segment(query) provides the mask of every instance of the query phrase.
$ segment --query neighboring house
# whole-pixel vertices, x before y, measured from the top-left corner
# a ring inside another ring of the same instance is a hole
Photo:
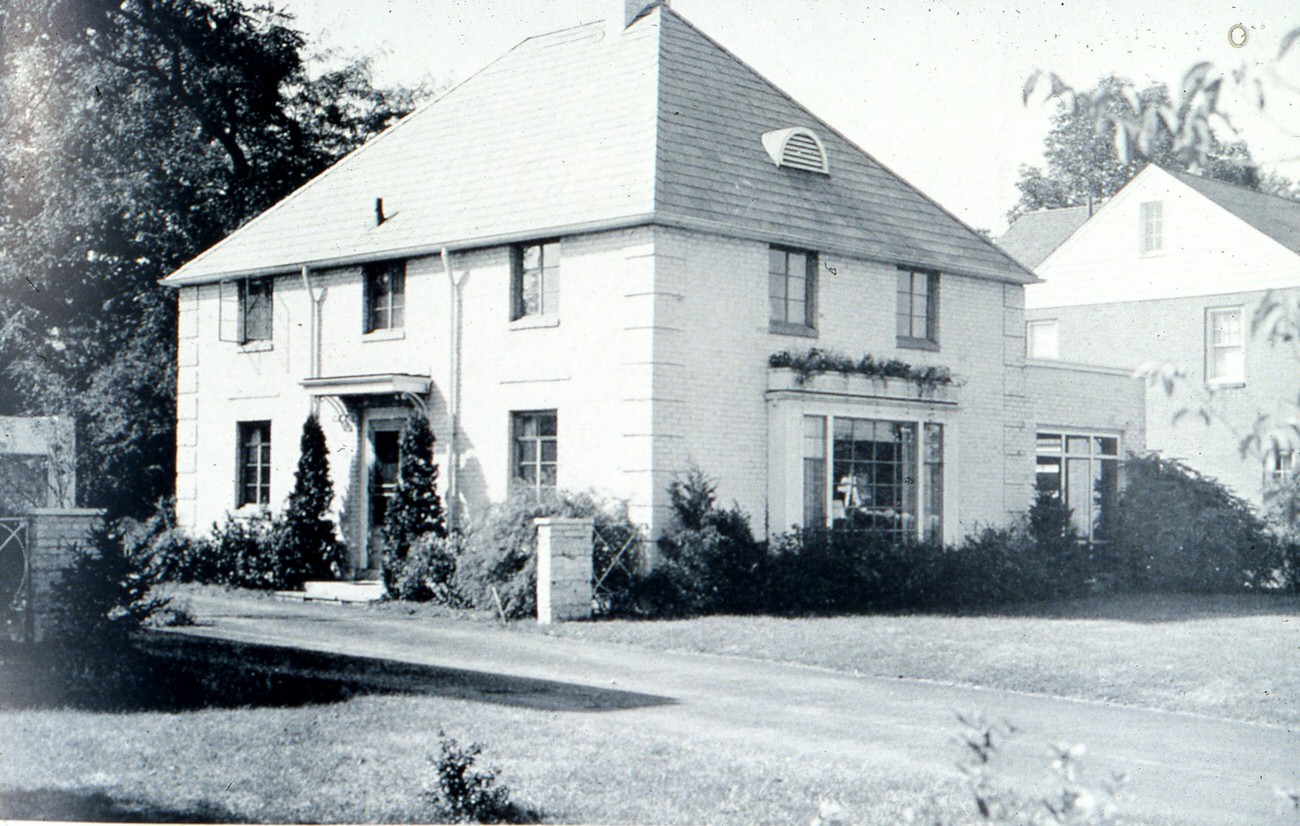
[[[663,4],[628,3],[616,19],[531,38],[342,161],[165,279],[179,294],[177,518],[190,529],[281,504],[292,487],[301,422],[314,407],[323,413],[342,523],[356,569],[373,565],[374,538],[396,475],[397,432],[411,406],[426,410],[436,434],[441,487],[455,519],[471,515],[516,487],[590,489],[627,500],[634,518],[656,532],[667,522],[669,482],[693,463],[719,481],[718,498],[745,508],[761,533],[801,524],[853,524],[950,539],[1025,511],[1032,497],[1035,426],[1042,420],[1119,440],[1141,397],[1116,402],[1128,385],[1111,375],[1024,369],[1023,288],[1033,275],[835,131]],[[793,370],[768,368],[770,355],[813,348],[951,370],[958,382],[924,392],[906,381],[823,375],[801,381]],[[1041,416],[1030,408],[1029,385],[1046,389],[1035,395],[1071,412]]]
[[[76,502],[75,431],[73,420],[67,417],[0,417],[0,517],[22,515],[34,509],[74,507]]]
[[[1070,229],[1078,210],[1054,222],[1041,212],[1023,216],[999,242],[1044,281],[1026,289],[1028,354],[1031,364],[1080,362],[1136,369],[1155,364],[1171,364],[1183,371],[1170,396],[1159,383],[1146,389],[1146,445],[1222,481],[1247,500],[1262,505],[1268,486],[1296,471],[1295,444],[1265,442],[1244,454],[1238,447],[1262,415],[1281,423],[1294,418],[1296,393],[1300,391],[1300,353],[1293,343],[1271,342],[1255,325],[1261,308],[1275,301],[1295,307],[1300,300],[1300,203],[1205,178],[1148,166],[1081,226]],[[1056,228],[1061,235],[1053,241],[1045,228]],[[1195,411],[1211,411],[1209,424]]]

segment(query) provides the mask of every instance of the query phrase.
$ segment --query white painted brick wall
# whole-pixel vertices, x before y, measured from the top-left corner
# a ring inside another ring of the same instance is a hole
[[[750,514],[757,530],[785,528],[790,506],[769,517],[769,476],[798,486],[787,461],[776,463],[770,449],[767,358],[775,351],[817,347],[950,368],[961,384],[951,392],[958,406],[936,414],[919,406],[915,417],[946,422],[946,524],[949,539],[1027,508],[1032,484],[1032,428],[1023,377],[1023,300],[1020,287],[943,274],[939,351],[900,349],[895,342],[896,267],[839,256],[822,257],[816,339],[770,333],[766,244],[663,228],[647,228],[564,238],[558,325],[531,328],[509,322],[509,253],[505,246],[451,254],[452,267],[463,280],[460,491],[468,517],[508,493],[510,412],[556,408],[559,420],[559,483],[629,501],[633,517],[657,531],[667,516],[666,484],[692,461],[718,480],[721,502],[736,502]],[[313,405],[300,384],[309,371],[309,301],[295,274],[276,279],[273,346],[259,353],[218,339],[219,291],[216,285],[181,289],[177,495],[180,524],[201,531],[226,518],[235,501],[236,422],[271,419],[273,432],[272,501],[278,508],[291,489],[301,424]],[[434,380],[429,405],[445,494],[450,392],[451,289],[438,256],[408,262],[405,329],[397,339],[362,335],[362,284],[359,267],[313,274],[321,303],[321,375],[334,376],[397,372],[427,374]],[[354,545],[361,531],[365,483],[359,430],[324,403],[320,409],[331,453],[338,516]],[[400,416],[397,406],[374,416]]]

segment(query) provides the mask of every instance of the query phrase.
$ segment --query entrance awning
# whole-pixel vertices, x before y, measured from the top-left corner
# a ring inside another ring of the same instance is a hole
[[[422,398],[427,395],[432,384],[431,376],[401,373],[372,374],[320,377],[303,379],[300,383],[312,397],[347,397],[393,395],[409,395]]]

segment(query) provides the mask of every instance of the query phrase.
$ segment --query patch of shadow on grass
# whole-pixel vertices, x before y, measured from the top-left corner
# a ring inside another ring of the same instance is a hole
[[[153,711],[180,712],[216,708],[293,707],[339,703],[361,695],[427,695],[548,711],[600,712],[676,704],[672,698],[565,682],[304,650],[299,648],[243,643],[170,633],[145,635],[128,651],[113,652],[66,676],[68,669],[60,670],[40,661],[41,654],[56,655],[55,648],[29,648],[16,658],[11,648],[0,667],[0,708],[69,707],[100,711],[134,712]]]
[[[2,789],[0,793],[0,818],[7,820],[44,820],[98,822],[205,823],[230,823],[242,820],[220,806],[204,801],[185,809],[160,808],[147,801],[114,798],[102,791],[75,789],[46,789],[24,790]]]
[[[1261,616],[1300,617],[1300,598],[1292,594],[1259,593],[1253,594],[1222,594],[1124,593],[1044,602],[1022,603],[970,612],[975,615],[997,617],[1022,617],[1065,620],[1090,619],[1152,624],[1198,620],[1242,618]]]

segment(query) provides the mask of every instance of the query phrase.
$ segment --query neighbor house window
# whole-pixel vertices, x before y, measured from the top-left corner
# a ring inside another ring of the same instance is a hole
[[[399,329],[404,326],[405,286],[405,261],[368,264],[363,269],[365,281],[365,332]]]
[[[938,344],[938,308],[939,274],[932,272],[908,269],[900,269],[898,273],[897,298],[897,329],[898,345],[931,348]]]
[[[558,443],[557,414],[555,410],[517,412],[511,413],[512,444],[512,478],[519,484],[539,492],[545,489],[555,489],[557,482],[557,457]]]
[[[815,300],[818,259],[816,253],[777,247],[769,247],[769,283],[770,317],[773,330],[787,332],[812,330],[815,326]]]
[[[269,278],[263,279],[252,279],[241,282],[241,295],[240,310],[242,334],[241,338],[243,342],[268,341],[272,339],[273,299],[273,281]]]
[[[1140,230],[1141,240],[1140,247],[1142,255],[1160,251],[1163,247],[1163,225],[1162,202],[1157,201],[1140,204]]]
[[[266,507],[270,502],[271,451],[271,423],[267,421],[239,422],[238,429],[238,481],[237,506],[252,505]]]
[[[846,417],[805,416],[803,448],[803,510],[805,527],[826,526],[877,531],[898,539],[937,538],[942,537],[943,479],[943,426],[936,423],[903,422]],[[924,439],[918,451],[918,433]]]
[[[1039,432],[1037,436],[1036,457],[1036,481],[1039,489],[1046,489],[1070,508],[1072,522],[1080,536],[1090,541],[1097,539],[1097,530],[1106,514],[1112,513],[1118,497],[1119,465],[1119,438],[1114,436],[1074,432]]]
[[[512,252],[512,320],[531,316],[552,315],[558,313],[560,281],[561,246],[559,240],[544,243],[516,246]]]
[[[1300,454],[1295,450],[1275,449],[1267,458],[1268,475],[1269,481],[1275,484],[1281,483],[1295,475],[1300,465]]]
[[[1210,384],[1244,383],[1244,345],[1243,312],[1241,307],[1228,308],[1212,308],[1207,311],[1206,320],[1206,379]]]
[[[1026,327],[1027,355],[1032,358],[1049,359],[1059,359],[1058,321],[1053,320],[1028,321]]]

